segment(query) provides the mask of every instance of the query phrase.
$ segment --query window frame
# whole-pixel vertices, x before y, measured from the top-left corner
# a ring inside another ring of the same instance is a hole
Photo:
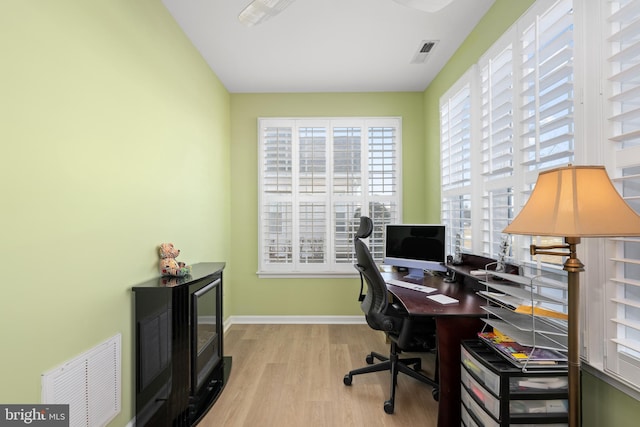
[[[573,164],[604,164],[618,191],[640,209],[640,160],[640,124],[638,124],[638,145],[624,151],[615,149],[618,142],[613,132],[615,111],[611,101],[612,85],[608,72],[613,67],[608,62],[609,50],[608,27],[609,8],[614,7],[620,2],[580,2],[573,0],[571,7],[573,17],[571,40],[573,52],[573,111]],[[620,293],[620,280],[616,279],[623,269],[622,264],[640,263],[640,259],[627,260],[621,251],[625,242],[640,246],[640,239],[619,238],[615,239],[583,239],[578,248],[578,256],[585,264],[587,272],[581,274],[580,329],[581,356],[583,369],[632,397],[640,400],[640,358],[630,360],[616,350],[616,330],[620,328],[620,320],[614,320],[621,308],[614,300]],[[563,258],[559,257],[550,264],[538,257],[532,258],[528,255],[529,243],[540,243],[535,237],[512,235],[512,250],[507,260],[523,266],[528,276],[542,271],[555,276],[554,280],[566,282],[566,274],[562,269]],[[513,25],[473,66],[478,70],[475,77],[481,83],[480,72],[488,57],[501,49],[500,44],[511,37],[514,43],[514,58],[523,56],[520,38],[523,28],[539,15],[564,0],[538,0]],[[514,159],[514,218],[525,202],[540,172],[560,165],[528,170],[515,165],[521,161]],[[483,217],[475,207],[493,186],[485,182],[480,175],[474,175],[473,179],[482,182],[480,190],[472,194],[472,224],[474,238],[471,250],[462,250],[496,258],[487,243],[477,238],[476,228],[481,228]],[[524,132],[520,116],[514,120],[514,141],[519,139]],[[624,168],[638,168],[637,177],[628,178],[623,176]],[[472,146],[471,153],[476,156],[472,163],[480,165],[483,159]],[[517,63],[514,72],[516,76],[515,86],[519,88],[521,76]],[[522,153],[523,148],[520,140],[514,148],[514,154]],[[632,182],[631,194],[624,194],[624,184]],[[517,98],[514,115],[521,112],[521,100]],[[471,112],[481,117],[481,106]],[[640,9],[640,0],[633,0],[635,9]],[[474,94],[480,99],[481,91]],[[470,79],[465,75],[459,80]],[[442,188],[443,197],[447,192]]]
[[[398,223],[402,221],[402,117],[259,117],[258,125],[258,276],[262,278],[291,278],[356,277],[357,273],[353,267],[355,256],[352,243],[353,236],[359,225],[359,215],[371,216],[382,231],[385,223]],[[291,192],[275,196],[265,191],[265,130],[270,127],[285,127],[291,129]],[[300,155],[300,128],[323,127],[326,135],[324,164],[325,168],[325,191],[313,196],[301,192],[299,163]],[[335,129],[348,128],[360,128],[359,169],[356,173],[360,185],[353,192],[337,192],[333,185],[336,177],[334,158],[335,149],[334,144]],[[268,253],[266,246],[266,203],[278,199],[291,206],[291,242],[299,242],[290,246],[291,260],[279,263],[270,263],[266,261]],[[299,234],[301,217],[301,203],[304,199],[325,207],[324,216],[324,256],[321,262],[305,263],[300,260],[300,249],[294,246],[300,244]],[[378,165],[385,163],[373,173],[371,167],[374,161],[370,159],[372,140],[369,132],[380,128],[393,128],[392,136],[376,135],[376,141],[390,139],[394,145],[392,150],[382,151],[382,159],[379,155],[375,161]],[[376,261],[382,262],[383,250],[382,234],[378,232],[369,240]],[[393,194],[372,194],[370,187],[374,174],[378,183],[383,182],[384,188]],[[347,217],[337,221],[338,204],[343,209],[348,209]],[[335,256],[337,247],[342,250],[343,261],[339,261]],[[344,225],[340,238],[337,233],[338,224]],[[388,216],[383,210],[388,207]]]

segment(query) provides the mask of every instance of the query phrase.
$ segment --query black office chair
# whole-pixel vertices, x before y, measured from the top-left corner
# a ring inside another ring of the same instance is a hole
[[[434,349],[435,323],[432,318],[418,323],[415,319],[411,319],[405,309],[399,305],[389,303],[389,299],[386,284],[375,263],[367,246],[361,239],[369,237],[373,230],[373,224],[371,219],[367,217],[361,217],[360,226],[354,239],[357,262],[355,266],[367,285],[367,293],[363,296],[361,287],[361,306],[368,324],[372,329],[384,331],[391,342],[389,358],[374,352],[366,356],[366,361],[370,366],[352,370],[344,378],[344,385],[351,386],[353,375],[389,370],[391,374],[390,397],[384,404],[384,411],[389,414],[394,413],[394,403],[398,372],[404,373],[416,379],[433,387],[433,396],[437,399],[438,382],[421,373],[421,358],[400,359],[399,355],[403,351],[429,351]],[[379,359],[381,363],[373,364],[374,359]]]

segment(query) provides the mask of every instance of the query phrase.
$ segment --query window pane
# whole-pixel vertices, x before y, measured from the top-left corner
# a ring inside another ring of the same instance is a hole
[[[335,262],[340,263],[353,264],[355,261],[355,257],[353,240],[356,232],[359,228],[361,212],[361,205],[357,202],[352,202],[348,203],[336,203],[334,206],[334,218],[335,228],[334,232],[335,246]]]
[[[385,230],[386,225],[389,224],[400,223],[401,221],[397,213],[398,211],[395,203],[391,203],[371,202],[369,205],[369,216],[373,219],[374,225],[374,229],[369,241],[369,249],[375,261],[379,263],[383,262],[384,254]]]
[[[441,103],[441,166],[442,187],[444,191],[470,185],[471,171],[471,147],[470,84],[465,84],[459,91]]]
[[[501,231],[510,223],[513,218],[513,188],[508,188],[488,191],[483,200],[483,254],[489,257],[496,258],[500,252],[505,235]],[[506,256],[511,255],[509,251]]]
[[[573,6],[570,0],[561,0],[545,13],[539,16],[534,23],[522,32],[520,41],[522,50],[520,95],[521,99],[523,157],[521,161],[529,170],[542,170],[572,163],[574,147],[573,66]]]
[[[616,183],[624,199],[636,212],[640,212],[640,154],[638,150],[640,143],[640,79],[638,78],[640,66],[640,8],[637,1],[617,1],[607,5],[611,12],[608,22],[608,74],[610,91],[608,95],[609,119],[609,138],[611,150],[615,153],[614,171],[617,175]],[[638,383],[640,378],[640,238],[624,238],[614,240],[609,247],[614,267],[610,272],[607,287],[608,302],[606,315],[610,322],[606,332],[608,356],[605,360],[606,368],[628,381]]]
[[[264,134],[263,152],[264,166],[263,189],[267,193],[291,193],[292,189],[292,128],[288,127],[271,127],[265,129]]]
[[[509,176],[513,174],[513,77],[512,47],[509,43],[502,51],[493,58],[489,58],[481,70],[482,112],[482,153],[483,172],[485,179],[489,180]]]
[[[334,171],[333,181],[334,183],[334,193],[351,194],[362,194],[361,157],[362,150],[361,133],[361,128],[343,127],[333,128],[333,139]]]
[[[270,118],[259,120],[262,155],[260,159],[260,224],[259,229],[262,253],[259,259],[259,274],[308,276],[327,275],[355,275],[353,239],[361,215],[371,216],[378,228],[389,222],[400,222],[400,193],[398,187],[400,136],[401,119],[395,118],[336,118],[312,119]],[[382,246],[375,250],[375,256],[382,260]]]
[[[324,263],[326,254],[326,247],[325,243],[327,226],[326,207],[323,203],[300,203],[300,210],[299,230],[300,240],[300,263]]]
[[[395,133],[397,129],[390,127],[373,127],[369,129],[369,194],[374,195],[393,195],[396,190],[396,177],[397,175],[395,141],[396,137]]]
[[[447,244],[446,253],[453,254],[458,240],[459,242],[461,251],[469,253],[473,251],[472,244],[471,202],[471,195],[463,195],[443,198],[442,207],[443,205],[442,221],[447,227]]]
[[[292,262],[292,204],[288,203],[271,203],[264,207],[263,212],[264,247],[263,251],[264,257],[264,262],[268,263],[287,264]]]
[[[326,160],[326,128],[313,128],[305,127],[299,129],[299,193],[326,193],[326,173],[327,169]]]

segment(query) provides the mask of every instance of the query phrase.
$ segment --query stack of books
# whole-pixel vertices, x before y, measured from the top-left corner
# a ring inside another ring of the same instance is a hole
[[[477,335],[491,347],[497,350],[499,354],[516,366],[521,367],[526,366],[530,367],[551,368],[567,368],[567,356],[559,351],[545,348],[525,346],[520,344],[506,335],[494,330],[494,332],[481,332]]]

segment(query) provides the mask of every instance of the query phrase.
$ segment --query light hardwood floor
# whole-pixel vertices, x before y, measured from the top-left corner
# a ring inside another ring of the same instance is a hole
[[[432,397],[431,387],[402,374],[399,375],[394,414],[388,416],[383,409],[383,404],[389,395],[389,372],[380,372],[354,376],[352,386],[344,386],[343,377],[351,369],[366,365],[365,355],[372,350],[388,355],[388,346],[383,333],[371,330],[367,325],[232,325],[225,335],[225,355],[233,358],[230,380],[214,406],[197,426],[202,427],[222,426],[227,427],[345,427],[412,426],[431,427],[437,424],[437,404]],[[433,354],[420,354],[423,358],[422,369],[433,377]]]

